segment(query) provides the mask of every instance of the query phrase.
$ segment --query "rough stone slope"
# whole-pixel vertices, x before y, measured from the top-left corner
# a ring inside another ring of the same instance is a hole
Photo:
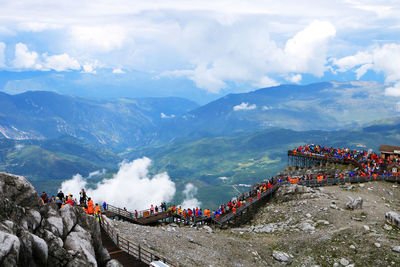
[[[66,205],[59,210],[55,204],[44,205],[39,203],[37,194],[33,186],[23,177],[0,172],[0,266],[91,266],[106,265],[110,258],[108,252],[102,247],[99,225],[95,218],[86,215],[82,208]]]
[[[400,266],[400,250],[399,229],[385,221],[385,213],[390,211],[400,213],[400,191],[398,185],[386,182],[373,182],[365,184],[311,188],[294,185],[281,187],[272,201],[260,209],[254,219],[246,225],[236,228],[223,230],[206,227],[180,227],[174,224],[156,227],[142,226],[116,221],[111,221],[120,234],[135,243],[139,243],[153,251],[167,257],[182,266],[279,266],[290,263],[295,266]],[[350,200],[359,198],[363,200],[362,206],[351,211],[345,206]]]

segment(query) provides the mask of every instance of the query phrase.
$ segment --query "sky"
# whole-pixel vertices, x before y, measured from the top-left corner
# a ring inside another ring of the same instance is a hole
[[[28,90],[51,90],[68,94],[104,97],[166,96],[170,95],[186,97],[202,103],[229,93],[242,92],[286,83],[301,84],[323,81],[371,80],[385,83],[385,93],[389,96],[400,97],[400,2],[395,0],[375,1],[364,0],[302,1],[287,0],[275,1],[192,0],[110,1],[106,0],[90,1],[75,0],[63,1],[0,1],[0,90],[9,93],[18,93]]]

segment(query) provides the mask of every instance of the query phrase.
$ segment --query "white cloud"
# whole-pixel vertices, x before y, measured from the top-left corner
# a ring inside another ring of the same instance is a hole
[[[50,70],[60,71],[77,70],[81,69],[79,62],[65,53],[57,55],[52,55],[50,56],[46,53],[40,56],[36,51],[29,51],[27,45],[22,43],[18,43],[15,47],[15,57],[13,61],[13,67],[19,69],[31,69],[47,71]]]
[[[320,21],[314,21],[303,30],[299,32],[292,38],[287,41],[284,50],[283,64],[285,64],[286,71],[306,73],[310,73],[319,77],[323,76],[324,72],[326,69],[326,44],[329,39],[335,36],[336,30],[332,23],[325,21]]]
[[[39,55],[34,51],[30,52],[25,44],[21,43],[17,43],[15,47],[15,57],[13,63],[13,64],[15,68],[24,69],[40,69],[41,67],[42,66],[38,63],[39,57]]]
[[[81,68],[79,62],[75,59],[69,56],[68,54],[64,53],[64,54],[49,56],[46,54],[43,55],[43,59],[44,61],[43,65],[43,69],[48,69],[48,70],[52,69],[56,71],[76,70],[80,70]]]
[[[136,70],[157,73],[171,73],[184,76],[193,81],[197,87],[216,93],[224,89],[224,93],[228,91],[232,84],[244,87],[249,85],[257,86],[264,77],[281,77],[285,79],[291,73],[296,73],[293,79],[310,74],[319,77],[326,71],[327,58],[341,58],[349,51],[362,50],[375,43],[398,42],[399,18],[400,3],[394,0],[382,1],[350,1],[346,0],[330,1],[311,0],[301,4],[294,0],[276,1],[271,0],[259,1],[212,0],[196,1],[171,0],[137,1],[117,1],[112,3],[108,1],[84,2],[75,0],[55,4],[49,0],[42,1],[40,6],[26,0],[2,2],[2,13],[8,15],[1,18],[0,35],[8,34],[7,38],[12,44],[32,37],[31,44],[53,54],[61,55],[65,53],[82,64],[97,59],[109,68],[118,66],[118,70]],[[335,62],[343,68],[338,73],[346,69],[354,71],[360,78],[369,70],[390,72],[387,68],[379,67],[378,60],[371,69],[370,60],[346,58],[347,62]],[[27,64],[31,68],[46,69],[27,60],[26,56],[16,64],[24,68]],[[83,70],[89,73],[95,73],[95,67],[88,65]],[[388,74],[388,80],[397,80],[393,78]],[[28,51],[34,58],[34,51]],[[372,55],[367,51],[367,57]],[[356,60],[356,66],[351,61]]]
[[[96,176],[104,175],[106,173],[106,169],[102,169],[101,171],[99,170],[94,171],[89,173],[88,179],[89,178]]]
[[[112,50],[121,48],[126,38],[125,28],[120,25],[106,25],[101,27],[95,26],[75,26],[71,28],[71,35],[74,41],[81,47],[85,47],[89,49],[97,49],[104,52],[107,52]]]
[[[294,83],[299,83],[302,79],[302,75],[300,74],[290,74],[292,75],[287,75],[286,78],[287,81]]]
[[[262,109],[264,111],[270,110],[273,109],[271,106],[263,106]]]
[[[400,68],[397,66],[400,61],[400,45],[393,43],[390,43],[379,46],[375,46],[368,49],[364,51],[359,51],[353,56],[348,56],[338,59],[333,59],[333,65],[339,68],[336,70],[340,72],[352,70],[356,73],[357,79],[359,79],[369,70],[373,70],[376,72],[382,72],[385,76],[386,82],[395,82],[400,80]]]
[[[169,115],[169,116],[164,113],[161,113],[160,116],[161,118],[166,119],[174,118],[176,116],[173,114]]]
[[[275,73],[286,74],[290,72],[298,73],[294,78],[297,82],[301,77],[301,73],[308,73],[319,77],[323,75],[327,67],[326,53],[328,42],[336,33],[335,28],[331,22],[315,20],[288,40],[282,48],[275,41],[270,39],[268,31],[261,28],[249,29],[240,25],[235,24],[227,26],[223,25],[204,26],[190,25],[182,30],[183,43],[193,44],[188,48],[184,48],[195,66],[192,70],[188,69],[165,72],[161,75],[176,76],[185,76],[194,81],[197,87],[213,93],[219,93],[221,89],[228,88],[227,81],[242,82],[249,82],[255,87],[266,87],[280,84],[271,78],[266,73]]]
[[[242,102],[242,103],[233,107],[234,112],[235,111],[244,110],[252,110],[256,109],[256,105],[254,104],[248,105],[250,104],[246,102]]]
[[[83,67],[82,73],[96,74],[97,73],[96,69],[99,65],[98,61],[97,60],[93,62],[88,62],[84,63],[82,67]]]
[[[259,81],[253,83],[252,85],[259,88],[270,87],[274,86],[278,86],[279,84],[279,83],[272,79],[267,76],[263,76]]]
[[[41,32],[47,30],[53,30],[61,28],[62,26],[58,24],[53,24],[41,22],[24,22],[19,24],[18,25],[18,29],[22,31],[35,32]]]
[[[130,210],[139,210],[148,209],[151,204],[158,205],[163,201],[170,202],[176,191],[174,182],[171,181],[167,173],[161,173],[150,177],[148,173],[148,169],[151,163],[150,159],[144,157],[130,162],[126,162],[122,163],[118,172],[110,179],[106,179],[96,185],[96,189],[88,189],[86,180],[79,174],[75,175],[72,179],[65,181],[61,184],[61,189],[67,194],[71,193],[77,197],[82,188],[85,188],[89,197],[99,204],[105,201],[110,204],[120,207],[126,207]]]
[[[124,74],[125,72],[120,68],[116,68],[114,69],[113,69],[112,73],[117,74]]]
[[[182,208],[186,209],[190,208],[190,209],[194,208],[199,207],[201,206],[201,202],[196,198],[195,197],[198,191],[197,187],[190,183],[187,183],[183,192],[184,196],[184,202],[178,206],[182,206]]]
[[[0,43],[0,68],[5,66],[5,50],[6,46],[5,43],[1,42]]]
[[[391,86],[386,88],[385,91],[385,95],[390,96],[396,97],[400,97],[400,82],[395,83],[393,86]]]

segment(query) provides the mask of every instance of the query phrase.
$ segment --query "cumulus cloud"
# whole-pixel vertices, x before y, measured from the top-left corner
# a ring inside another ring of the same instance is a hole
[[[251,104],[250,106],[248,102],[242,102],[242,103],[233,107],[234,112],[235,111],[244,110],[252,110],[256,109],[256,104]]]
[[[77,70],[78,70],[82,69],[78,61],[67,54],[63,53],[64,54],[49,56],[46,54],[43,55],[43,59],[44,61],[43,65],[43,69],[46,69],[51,70],[52,69],[56,71]]]
[[[263,76],[259,81],[253,83],[253,86],[260,88],[276,86],[280,85],[279,84],[279,83],[272,79],[267,76]]]
[[[171,71],[166,71],[161,75],[172,76],[185,76],[194,81],[197,87],[205,89],[213,93],[219,93],[221,89],[228,87],[227,81],[242,82],[249,82],[256,87],[266,87],[280,84],[266,74],[271,73],[285,74],[294,72],[299,74],[293,76],[298,82],[301,77],[299,73],[306,73],[321,77],[327,69],[327,57],[326,53],[328,41],[335,36],[336,30],[331,22],[317,20],[312,22],[285,42],[283,47],[270,38],[269,32],[264,29],[244,29],[242,25],[214,25],[207,28],[190,25],[182,31],[183,38],[191,38],[191,41],[184,40],[185,43],[192,43],[193,47],[187,52],[196,68]],[[210,44],[209,39],[213,39],[215,41]]]
[[[49,55],[45,53],[40,56],[36,51],[30,51],[25,43],[18,43],[15,47],[15,57],[13,61],[13,67],[19,69],[31,69],[47,71],[50,70],[60,71],[77,70],[81,69],[80,63],[75,59],[71,57],[65,53],[57,55]]]
[[[332,23],[328,21],[323,21],[315,20],[303,30],[299,32],[292,38],[287,41],[284,50],[284,61],[281,63],[285,64],[286,71],[309,73],[313,74],[319,77],[323,76],[324,72],[326,69],[326,44],[329,39],[335,36],[336,30]]]
[[[373,53],[369,50],[340,61],[341,55],[358,47],[366,47],[383,39],[386,43],[393,38],[397,42],[398,15],[400,4],[395,1],[325,1],[311,0],[299,5],[295,0],[281,1],[240,1],[222,0],[217,2],[205,0],[200,2],[175,0],[155,1],[132,1],[117,4],[104,0],[94,2],[70,1],[66,4],[55,5],[49,0],[44,0],[39,12],[35,3],[21,0],[23,4],[16,4],[14,0],[2,4],[2,12],[10,15],[3,18],[0,33],[13,43],[32,38],[32,43],[54,54],[61,55],[65,53],[81,63],[97,59],[110,68],[117,66],[124,70],[135,70],[181,76],[191,80],[198,87],[216,94],[233,85],[262,87],[264,77],[274,79],[290,77],[296,83],[307,73],[321,78],[327,67],[327,58],[338,57],[336,73],[340,74],[345,71],[354,71],[359,79],[370,70],[387,73],[387,79],[393,81],[398,79],[390,74],[392,68],[386,60],[382,66],[378,57],[386,58],[386,54]],[[17,66],[46,70],[37,65],[45,60],[35,61],[35,51],[25,50],[15,62]],[[95,73],[96,67],[85,65],[84,72]],[[297,73],[291,77],[284,74]],[[390,47],[384,48],[392,54]]]
[[[30,69],[28,68],[36,69],[40,69],[41,67],[39,63],[38,64],[39,56],[37,52],[33,51],[31,52],[25,44],[21,43],[17,43],[15,47],[15,57],[13,63],[14,67],[17,68],[25,68]]]
[[[125,72],[120,68],[116,68],[114,69],[113,69],[112,73],[117,74],[124,74]]]
[[[96,69],[99,65],[98,61],[93,61],[95,62],[87,62],[83,64],[82,69],[82,73],[96,74],[97,73]]]
[[[5,66],[5,50],[6,46],[5,43],[1,42],[0,43],[0,68]]]
[[[391,86],[386,88],[385,91],[385,95],[390,96],[396,97],[400,97],[400,82],[395,83],[393,86]]]
[[[158,205],[164,201],[169,202],[173,197],[176,190],[174,182],[170,180],[170,178],[167,173],[163,173],[157,174],[151,177],[148,172],[151,162],[149,158],[144,157],[130,162],[123,162],[120,166],[119,171],[110,179],[105,179],[96,185],[95,189],[88,189],[86,180],[80,174],[75,175],[72,179],[65,181],[61,184],[61,189],[66,193],[71,193],[77,197],[82,188],[86,188],[87,195],[99,203],[106,201],[107,203],[121,207],[126,207],[130,210],[136,209],[141,210],[149,208],[151,204]]]
[[[161,113],[160,116],[161,118],[166,119],[174,118],[176,116],[173,114],[169,115],[169,116],[164,113]]]
[[[294,83],[299,83],[302,79],[302,75],[300,74],[290,74],[292,75],[287,75],[286,78],[287,81]]]
[[[197,187],[192,184],[193,183],[187,183],[183,192],[184,196],[184,200],[180,206],[185,209],[189,208],[193,209],[191,208],[201,207],[201,202],[195,197],[198,191]]]
[[[400,44],[390,43],[379,46],[375,46],[368,49],[364,51],[359,51],[354,55],[341,58],[337,59],[333,59],[333,65],[337,67],[337,71],[342,72],[352,70],[356,73],[358,80],[369,70],[373,70],[377,72],[382,72],[386,78],[386,82],[395,82],[400,80],[400,70],[398,67],[398,62],[400,62]]]

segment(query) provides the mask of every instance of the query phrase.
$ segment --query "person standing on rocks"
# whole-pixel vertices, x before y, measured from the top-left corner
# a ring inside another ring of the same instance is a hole
[[[65,197],[63,192],[62,191],[61,189],[57,195],[58,199],[59,198],[62,202]]]
[[[98,207],[98,203],[96,203],[94,210],[94,214],[96,219],[101,223],[101,210],[99,206]]]
[[[93,204],[93,200],[90,198],[88,198],[88,214],[93,214],[94,209]]]
[[[81,189],[81,192],[79,193],[80,195],[80,205],[82,206],[86,206],[86,203],[87,197],[86,193],[84,189]]]

